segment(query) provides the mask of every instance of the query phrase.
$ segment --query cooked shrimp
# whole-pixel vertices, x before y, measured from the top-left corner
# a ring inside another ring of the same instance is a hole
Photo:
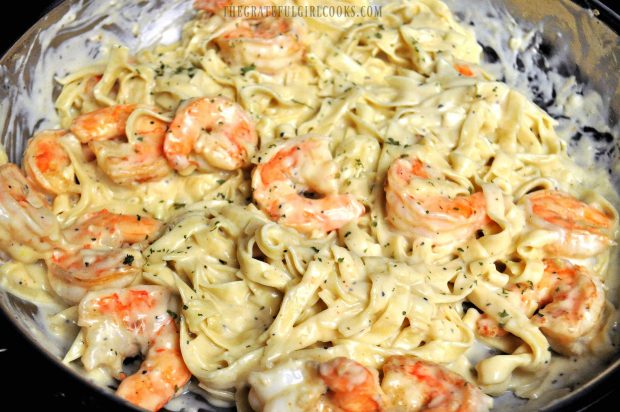
[[[111,140],[127,136],[128,119],[133,112],[139,109],[157,111],[147,106],[131,105],[117,105],[94,111],[77,117],[70,128],[83,143],[88,143],[97,158],[97,163],[101,170],[117,184],[125,184],[159,179],[168,175],[171,171],[166,160],[163,155],[163,147],[165,135],[168,126],[166,122],[145,113],[137,117],[133,123],[133,132],[136,136],[136,142],[125,142],[118,140]]]
[[[523,310],[548,338],[553,349],[559,352],[567,354],[579,354],[584,352],[590,339],[590,334],[600,323],[605,301],[605,297],[602,282],[597,276],[583,267],[574,265],[565,260],[546,260],[542,278],[536,285],[528,284],[513,284],[504,289],[505,296]],[[477,321],[477,333],[482,336],[494,338],[508,335],[498,322],[487,315],[483,314]]]
[[[585,350],[590,339],[589,335],[600,323],[605,301],[605,295],[601,280],[594,274],[583,267],[570,264],[569,262],[560,260],[547,260],[543,277],[542,286],[539,286],[540,299],[539,304],[542,309],[532,318],[534,322],[548,338],[553,349],[559,352],[567,354],[580,354]]]
[[[77,304],[89,291],[115,287],[124,287],[129,285],[141,272],[144,261],[140,252],[132,248],[125,248],[121,249],[84,249],[77,252],[71,252],[56,250],[52,253],[52,257],[47,260],[49,282],[54,292],[68,303]]]
[[[323,363],[299,360],[289,361],[264,371],[249,373],[248,380],[251,387],[248,398],[251,406],[256,412],[277,412],[281,411],[300,412],[332,411],[349,412],[369,412],[382,410],[382,396],[378,381],[378,372],[373,369],[369,369],[354,361],[346,358],[337,358]]]
[[[47,251],[53,248],[53,244],[60,239],[60,230],[58,222],[51,210],[50,202],[45,195],[37,191],[30,183],[15,164],[8,163],[0,167],[0,243],[11,243],[15,241],[33,248],[38,251]]]
[[[492,399],[458,375],[438,365],[424,361],[412,356],[392,356],[387,359],[383,367],[383,379],[379,385],[379,372],[372,368],[368,368],[353,360],[341,357],[318,364],[312,361],[293,361],[263,372],[254,372],[248,378],[251,388],[249,400],[254,410],[264,412],[287,411],[329,411],[352,412],[392,411],[413,412],[423,411],[442,412],[486,412],[492,407]]]
[[[66,239],[73,245],[88,248],[108,247],[115,248],[128,244],[133,244],[145,241],[151,241],[160,234],[163,224],[159,221],[148,216],[116,214],[105,209],[86,215],[77,222],[63,231]]]
[[[78,325],[84,328],[86,348],[82,361],[88,371],[102,365],[108,367],[116,377],[123,379],[117,390],[117,395],[142,408],[153,411],[161,409],[189,380],[191,375],[184,362],[180,352],[179,337],[174,320],[168,309],[170,294],[165,288],[158,286],[136,286],[131,288],[105,290],[88,293],[80,303]],[[123,359],[141,354],[147,354],[136,374],[125,378],[122,369]]]
[[[414,412],[418,411],[441,412],[486,412],[492,407],[492,399],[460,376],[436,364],[430,363],[411,356],[394,356],[387,359],[383,367],[383,378],[381,386],[391,410]]]
[[[607,214],[562,192],[550,190],[543,190],[534,192],[526,196],[524,201],[530,221],[534,226],[554,232],[557,236],[556,240],[545,247],[545,251],[552,256],[563,257],[588,257],[600,253],[612,244],[613,218]]]
[[[64,236],[68,243],[63,244],[63,249],[55,250],[47,261],[49,282],[54,291],[67,302],[76,303],[89,291],[113,287],[126,287],[142,272],[143,258],[139,251],[128,246],[151,240],[161,233],[162,224],[157,220],[144,216],[113,214],[105,209],[88,215],[63,231]]]
[[[179,349],[179,336],[174,322],[171,318],[159,331],[153,340],[145,359],[136,373],[123,380],[116,391],[118,395],[132,403],[150,411],[157,411],[167,404],[191,378],[191,372],[187,369]]]
[[[136,121],[135,125],[138,136],[135,143],[112,141],[94,141],[90,145],[96,157],[99,166],[116,184],[125,184],[133,182],[142,182],[159,179],[168,175],[171,171],[163,154],[163,146],[167,124],[163,121],[145,116],[141,116]]]
[[[196,10],[200,10],[208,12],[213,14],[220,11],[226,7],[232,5],[232,0],[194,0],[194,7]]]
[[[34,183],[42,190],[50,194],[56,195],[66,193],[79,193],[80,189],[79,185],[76,181],[75,173],[73,169],[70,157],[60,143],[59,139],[67,134],[67,130],[46,130],[38,133],[29,140],[24,154],[23,163],[24,168],[29,179]]]
[[[258,164],[253,173],[252,182],[254,199],[262,210],[273,220],[307,234],[322,234],[337,229],[364,214],[365,206],[349,194],[337,194],[336,165],[333,161],[329,146],[329,139],[322,137],[310,136],[296,139],[283,144],[276,152],[262,163]],[[303,194],[322,195],[321,199],[305,197]]]
[[[283,17],[266,17],[259,19],[248,19],[237,21],[233,29],[224,33],[215,39],[224,60],[231,65],[245,70],[254,69],[267,74],[275,74],[299,62],[303,59],[305,47],[301,39],[305,30],[299,21]]]
[[[379,388],[377,372],[367,368],[355,361],[344,357],[339,357],[323,363],[319,367],[319,375],[328,388],[328,399],[340,410],[344,412],[366,412],[381,411],[382,407],[381,392]]]
[[[456,240],[464,240],[470,237],[478,230],[490,222],[486,209],[486,202],[482,191],[470,194],[468,190],[450,181],[446,177],[418,159],[413,157],[397,159],[388,169],[386,186],[387,220],[397,229],[415,238],[421,237],[433,239],[436,244],[441,244]]]
[[[70,128],[71,132],[83,143],[88,143],[92,141],[108,140],[125,136],[127,120],[131,114],[139,106],[135,104],[128,104],[124,105],[117,105],[104,108],[78,116],[73,121]]]
[[[103,75],[93,75],[87,79],[85,83],[84,92],[87,96],[92,97],[94,97],[94,90],[96,86],[103,77]]]
[[[164,146],[164,153],[171,166],[182,174],[189,174],[204,161],[214,167],[226,170],[234,170],[249,165],[249,160],[256,150],[258,139],[253,123],[249,115],[237,104],[227,99],[219,98],[197,98],[183,102],[179,107],[165,139]]]

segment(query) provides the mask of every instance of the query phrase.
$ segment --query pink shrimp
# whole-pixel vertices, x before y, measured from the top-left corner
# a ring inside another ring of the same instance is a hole
[[[120,247],[124,245],[151,241],[160,234],[163,226],[161,222],[148,216],[116,214],[105,209],[85,215],[74,224],[63,231],[65,237],[71,244],[90,249],[100,247]]]
[[[391,410],[400,410],[410,412],[422,411],[433,412],[487,412],[493,404],[491,398],[457,374],[435,364],[410,356],[393,356],[387,359],[383,367],[383,378],[381,386]]]
[[[130,288],[105,290],[88,293],[80,303],[78,325],[83,327],[86,349],[81,361],[88,370],[101,366],[107,366],[122,381],[116,391],[119,396],[140,407],[152,411],[160,410],[189,380],[191,375],[184,362],[180,351],[179,336],[173,317],[168,309],[170,294],[165,288],[158,286],[136,286]],[[141,353],[146,355],[138,371],[127,378],[122,371],[122,362],[125,358],[134,356]]]
[[[129,184],[133,182],[142,182],[160,179],[168,175],[171,171],[163,154],[163,146],[168,124],[158,118],[148,114],[149,111],[157,113],[157,109],[150,107],[131,104],[112,106],[78,116],[73,122],[71,130],[82,143],[87,143],[96,156],[98,165],[104,173],[110,177],[116,184]],[[132,125],[136,138],[135,142],[123,141],[119,139],[127,137],[128,119],[137,110],[144,110],[145,113],[137,117]]]
[[[551,345],[556,351],[567,354],[579,354],[585,351],[591,337],[590,332],[594,331],[600,323],[605,301],[605,296],[602,283],[599,278],[584,267],[573,265],[567,261],[556,259],[545,260],[545,268],[541,280],[536,284],[514,284],[505,288],[505,295],[524,311],[534,324],[540,327],[542,332],[549,340]],[[505,336],[508,334],[495,319],[483,314],[477,321],[476,330],[479,335],[492,338]]]
[[[327,138],[311,136],[296,139],[283,144],[275,153],[256,167],[253,173],[252,182],[254,199],[262,210],[273,220],[307,234],[324,234],[340,227],[364,214],[365,206],[349,194],[337,194],[336,166],[332,159]],[[308,193],[319,194],[322,198],[310,198],[303,196]]]
[[[108,140],[125,136],[127,120],[133,111],[137,109],[138,105],[134,104],[126,104],[107,107],[83,114],[75,118],[72,123],[70,129],[73,134],[83,143],[87,143],[94,141]]]
[[[319,375],[328,388],[328,399],[338,408],[343,412],[378,412],[382,410],[382,403],[377,374],[376,371],[367,368],[355,361],[344,357],[339,357],[323,363],[319,365]]]
[[[175,117],[165,138],[164,147],[164,153],[171,166],[182,174],[188,174],[201,165],[201,161],[206,161],[210,166],[225,170],[235,170],[249,165],[249,160],[256,150],[258,139],[253,122],[248,114],[237,104],[227,99],[219,98],[199,98],[186,101],[181,104],[177,110]]]
[[[275,74],[301,61],[305,52],[305,46],[301,40],[305,32],[304,28],[299,21],[284,17],[264,17],[255,19],[246,19],[238,21],[232,29],[224,33],[215,39],[223,59],[233,66],[240,68],[243,72],[252,69],[268,74]]]
[[[75,175],[69,155],[62,146],[59,139],[67,134],[67,130],[46,130],[38,133],[29,140],[24,154],[23,163],[24,168],[29,179],[34,183],[42,190],[50,194],[56,195],[66,193],[80,193],[80,188],[75,179]]]
[[[552,347],[557,351],[567,354],[580,354],[586,349],[591,337],[590,332],[595,330],[600,323],[605,302],[605,295],[602,283],[598,277],[583,267],[574,265],[562,260],[547,260],[542,285],[537,286],[540,292],[539,300],[540,310],[532,319],[535,323],[548,338]]]
[[[478,319],[476,323],[476,331],[478,335],[483,336],[488,338],[503,337],[508,335],[508,332],[504,329],[501,326],[497,321],[486,314],[482,314]]]
[[[463,378],[439,365],[419,359],[413,356],[392,356],[387,358],[383,367],[383,379],[379,383],[379,373],[376,369],[367,367],[349,358],[339,357],[318,364],[313,361],[291,361],[262,372],[254,372],[248,377],[251,388],[249,398],[251,404],[255,411],[272,412],[284,410],[358,412],[374,412],[391,411],[414,412],[424,411],[435,412],[486,412],[492,407],[492,399],[475,386],[470,384]]]
[[[528,194],[524,200],[529,219],[534,226],[554,232],[557,236],[556,240],[545,247],[545,251],[551,256],[560,257],[589,257],[602,252],[612,244],[613,219],[610,215],[603,212],[562,192],[550,190],[543,190]]]
[[[140,252],[132,248],[115,249],[85,249],[74,252],[69,252],[61,250],[55,250],[47,261],[49,282],[55,293],[68,303],[77,304],[90,291],[104,289],[112,287],[124,287],[130,284],[141,272],[144,260]]]
[[[436,244],[441,244],[458,240],[463,241],[472,236],[475,232],[491,222],[486,211],[486,202],[482,191],[471,194],[465,189],[446,179],[447,178],[416,158],[409,157],[396,160],[388,169],[386,186],[387,220],[397,229],[415,238],[421,237],[433,239]]]
[[[88,291],[114,287],[126,287],[141,273],[143,262],[142,254],[133,245],[151,241],[161,233],[162,226],[161,222],[146,216],[114,214],[104,209],[86,216],[62,232],[68,243],[64,244],[62,249],[56,249],[47,260],[49,281],[52,288],[61,298],[70,303],[78,303]]]

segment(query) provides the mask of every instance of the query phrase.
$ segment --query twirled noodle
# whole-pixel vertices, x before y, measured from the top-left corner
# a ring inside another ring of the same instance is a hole
[[[555,121],[526,97],[493,78],[478,65],[481,50],[472,31],[457,22],[447,7],[438,0],[397,0],[384,5],[380,17],[291,18],[301,34],[296,39],[305,51],[302,63],[295,61],[276,74],[259,71],[262,61],[240,68],[234,59],[226,59],[217,39],[237,26],[242,20],[203,12],[184,26],[180,43],[140,51],[134,56],[123,46],[111,47],[107,60],[60,79],[62,90],[56,102],[61,127],[68,128],[77,115],[117,104],[143,103],[126,122],[128,143],[140,141],[134,120],[144,114],[169,123],[179,102],[196,97],[223,97],[239,102],[255,122],[261,145],[252,165],[262,164],[287,140],[308,134],[327,136],[337,170],[335,187],[363,203],[367,213],[324,236],[308,237],[272,220],[252,203],[249,170],[210,170],[185,176],[173,173],[162,179],[128,186],[114,184],[89,156],[75,136],[68,134],[60,139],[81,192],[57,195],[51,208],[64,230],[86,214],[105,209],[117,213],[152,216],[167,223],[165,234],[142,250],[146,263],[134,284],[146,282],[165,286],[179,295],[181,350],[186,365],[212,399],[229,404],[241,399],[249,372],[268,369],[290,359],[324,361],[341,355],[378,368],[391,355],[411,354],[452,368],[490,393],[498,394],[511,387],[522,396],[537,396],[527,388],[553,360],[546,335],[507,291],[516,285],[538,285],[545,274],[546,247],[559,239],[556,232],[531,224],[524,202],[532,190],[561,190],[605,212],[614,235],[618,216],[610,201],[618,200],[604,171],[582,169],[568,158],[565,143],[554,132]],[[465,239],[457,231],[411,236],[405,227],[389,222],[385,191],[388,170],[398,159],[418,159],[444,178],[420,183],[421,190],[463,197],[479,191],[491,223]],[[63,305],[49,287],[43,264],[35,262],[46,257],[26,245],[11,243],[1,224],[0,235],[14,261],[0,267],[0,286],[18,296],[41,305]],[[595,276],[606,279],[612,256],[609,248],[598,255],[575,261],[590,268]],[[501,325],[508,335],[491,337],[478,335],[475,324],[486,316]],[[469,358],[480,342],[501,352],[471,364]],[[85,354],[85,342],[80,332],[64,361],[71,362]],[[52,326],[78,317],[74,306],[51,318]],[[0,150],[0,165],[6,162],[5,150]],[[362,0],[347,2],[359,6],[367,4]],[[597,181],[595,192],[586,183]]]

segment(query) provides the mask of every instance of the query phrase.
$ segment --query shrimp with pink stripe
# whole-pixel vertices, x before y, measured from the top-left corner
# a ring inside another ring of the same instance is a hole
[[[82,143],[87,144],[94,153],[99,167],[113,182],[123,185],[160,179],[166,176],[171,172],[163,152],[164,139],[169,124],[161,118],[161,113],[155,108],[143,105],[128,104],[108,107],[78,116],[71,125],[71,131]]]
[[[611,212],[600,209],[579,200],[563,192],[551,190],[540,190],[528,194],[523,201],[531,224],[535,227],[553,232],[556,237],[554,241],[545,246],[545,251],[549,256],[572,258],[581,258],[593,256],[607,250],[613,243],[615,228],[615,218]]]
[[[592,337],[590,332],[594,332],[601,323],[605,300],[603,284],[596,274],[581,266],[574,265],[565,260],[546,260],[545,274],[538,287],[539,294],[538,299],[540,309],[532,320],[548,338],[551,345],[556,351],[567,354],[579,354],[584,352]]]
[[[329,150],[329,138],[316,136],[305,136],[286,142],[275,148],[271,155],[258,164],[253,173],[252,184],[254,199],[262,211],[273,220],[306,234],[319,235],[338,229],[348,223],[357,219],[365,213],[365,206],[350,194],[339,194],[336,177],[337,167]]]
[[[586,353],[593,334],[601,324],[605,301],[604,286],[598,276],[584,267],[572,264],[568,261],[560,259],[547,259],[541,280],[536,285],[520,283],[511,285],[505,289],[507,298],[523,309],[532,322],[541,329],[554,350],[568,355]],[[478,335],[489,338],[502,337],[508,334],[495,319],[484,314],[477,320],[476,329]]]
[[[387,208],[387,220],[398,230],[414,238],[430,239],[436,244],[443,244],[456,240],[464,241],[472,236],[475,232],[491,222],[486,210],[486,202],[482,192],[471,193],[474,188],[467,188],[450,180],[448,176],[433,168],[416,157],[410,156],[397,159],[388,169],[385,189]]]
[[[413,412],[417,411],[438,412],[486,412],[492,407],[492,399],[476,387],[457,374],[439,365],[410,356],[394,356],[387,359],[383,367],[383,378],[381,386],[391,410]]]
[[[324,382],[328,389],[327,398],[335,407],[347,412],[365,411],[369,412],[380,411],[383,400],[379,385],[378,375],[377,371],[370,369],[355,361],[344,357],[339,357],[320,364],[318,370],[320,379]]]
[[[164,148],[164,153],[171,167],[184,176],[189,174],[197,168],[201,170],[208,170],[214,168],[225,170],[234,170],[249,166],[249,162],[256,150],[258,143],[258,138],[253,121],[241,106],[230,100],[219,97],[210,98],[203,97],[185,101],[179,105],[174,118],[165,137]]]
[[[270,7],[278,4],[271,1],[258,0],[240,1],[233,2],[229,0],[197,0],[194,4],[195,8],[211,14],[218,14],[227,17],[237,17],[214,41],[223,59],[230,65],[243,73],[254,70],[270,75],[274,75],[302,61],[304,57],[306,46],[303,41],[306,34],[306,26],[302,20],[281,16],[234,16],[236,6],[258,9],[260,7]],[[224,9],[231,6],[227,13]]]
[[[145,216],[126,215],[112,213],[104,209],[100,211],[86,215],[73,225],[63,231],[66,241],[61,248],[55,249],[46,261],[48,268],[48,276],[52,289],[67,302],[75,304],[89,291],[113,287],[126,287],[141,273],[144,260],[137,246],[150,242],[161,233],[163,225],[158,220]]]
[[[435,412],[488,412],[492,405],[492,399],[476,387],[457,374],[437,364],[411,356],[391,356],[386,359],[380,375],[378,370],[366,366],[352,359],[340,357],[319,363],[308,361],[304,363],[299,361],[286,364],[264,372],[255,372],[250,377],[250,402],[257,412],[275,412],[281,410],[300,411],[376,412],[391,411],[414,412],[426,411]]]
[[[71,162],[70,156],[62,146],[60,139],[68,133],[66,130],[47,130],[38,133],[29,140],[24,155],[23,166],[29,179],[39,188],[45,192],[54,195],[66,193],[80,193],[80,187],[76,180],[75,172]]]
[[[179,336],[174,317],[169,310],[170,295],[166,288],[158,286],[146,286],[142,285],[124,289],[109,289],[88,293],[80,303],[78,310],[79,316],[78,323],[83,329],[86,348],[81,360],[87,370],[102,367],[108,368],[115,377],[121,380],[116,394],[137,406],[150,411],[157,411],[176,395],[190,379],[191,374],[184,362],[180,351]],[[141,354],[145,357],[138,371],[128,377],[122,370],[123,360]]]

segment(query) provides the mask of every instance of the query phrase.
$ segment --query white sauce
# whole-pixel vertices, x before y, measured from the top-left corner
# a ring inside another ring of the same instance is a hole
[[[474,8],[470,2],[447,0],[447,4],[462,17],[462,24],[472,23],[479,43],[492,49],[485,49],[484,68],[496,78],[519,90],[542,107],[558,121],[556,128],[558,135],[567,142],[569,155],[581,166],[596,172],[584,177],[586,185],[603,189],[602,194],[618,208],[618,195],[611,187],[602,188],[601,181],[609,179],[609,174],[613,175],[616,184],[620,173],[620,164],[616,147],[620,133],[620,126],[616,125],[612,130],[607,122],[610,111],[608,100],[586,85],[578,83],[575,78],[562,76],[558,71],[570,58],[566,45],[554,45],[554,55],[544,57],[541,52],[543,24],[535,26],[520,24],[511,16],[489,0],[479,1]],[[538,408],[569,393],[605,367],[610,345],[606,342],[600,346],[598,356],[585,356],[568,358],[555,356],[541,378],[516,393],[534,398],[524,406],[527,410]],[[618,247],[611,253],[610,272],[605,284],[610,291],[617,290],[620,283],[619,274],[613,269],[618,267]],[[495,406],[518,403],[525,404],[510,392],[495,400]],[[467,352],[473,364],[486,353],[483,345]],[[618,311],[609,316],[608,329],[616,333],[618,322]],[[618,293],[610,292],[607,297],[614,302],[618,302]],[[612,340],[617,346],[618,334],[614,333]],[[593,132],[590,128],[596,129],[599,133]]]
[[[69,10],[56,22],[38,33],[36,40],[23,55],[18,55],[16,67],[25,74],[20,76],[11,76],[5,66],[0,66],[0,75],[4,87],[10,90],[0,102],[0,129],[5,137],[14,135],[24,141],[37,130],[59,128],[59,121],[54,109],[55,92],[59,85],[56,80],[80,68],[87,67],[105,60],[111,46],[124,43],[130,50],[135,51],[157,44],[169,44],[179,40],[182,26],[191,16],[191,1],[171,0],[125,2],[121,1],[103,2],[99,1],[79,0],[70,6]],[[134,28],[140,28],[138,36],[134,35]]]

